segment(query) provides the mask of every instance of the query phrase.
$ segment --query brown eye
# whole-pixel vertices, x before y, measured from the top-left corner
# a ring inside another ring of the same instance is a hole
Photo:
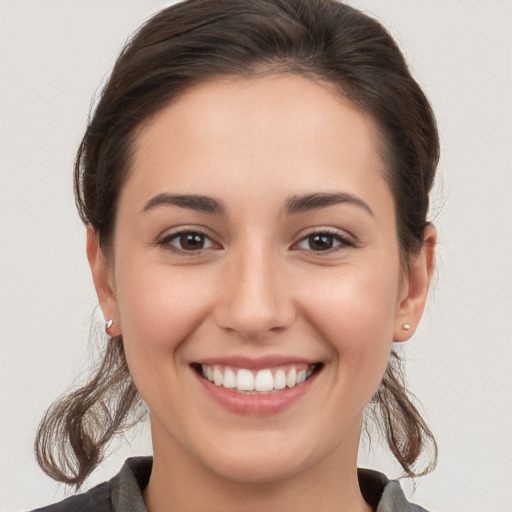
[[[187,233],[179,235],[179,244],[181,249],[189,251],[199,250],[204,248],[205,242],[205,236],[201,234],[197,233]]]
[[[209,237],[201,232],[189,231],[183,231],[183,232],[170,235],[164,238],[160,243],[160,245],[164,246],[174,251],[181,252],[195,252],[214,247],[215,245]]]
[[[328,250],[332,248],[334,244],[334,236],[327,234],[316,234],[308,237],[308,241],[309,249],[316,251],[321,251]]]
[[[295,247],[302,250],[317,252],[327,252],[345,248],[355,247],[355,243],[345,235],[341,233],[318,232],[316,233],[312,233],[301,239]]]

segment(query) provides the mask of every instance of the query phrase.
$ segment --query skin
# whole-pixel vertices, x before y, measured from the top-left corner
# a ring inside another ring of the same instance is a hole
[[[115,319],[110,335],[122,334],[130,373],[150,410],[155,465],[144,498],[149,511],[292,510],[357,511],[370,510],[360,493],[356,473],[358,444],[364,408],[379,386],[393,342],[411,338],[422,314],[433,269],[435,230],[427,228],[424,248],[411,258],[410,269],[401,268],[393,200],[378,151],[378,132],[374,123],[326,86],[303,77],[287,74],[213,81],[192,88],[140,128],[131,172],[121,191],[111,257],[103,258],[93,229],[88,230],[87,252],[104,317]],[[324,364],[306,394],[285,411],[261,417],[236,414],[219,406],[204,392],[190,364],[206,358],[232,356],[256,357],[272,355],[299,357]],[[204,195],[223,203],[224,215],[164,203],[147,209],[150,199],[163,193]],[[345,193],[365,203],[343,202],[304,212],[287,213],[285,204],[293,197],[317,193]],[[181,250],[177,229],[206,233],[202,250]],[[327,232],[334,246],[328,251],[311,250],[311,234]]]

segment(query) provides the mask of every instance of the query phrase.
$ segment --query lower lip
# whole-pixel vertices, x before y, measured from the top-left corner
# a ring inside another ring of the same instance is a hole
[[[197,378],[205,391],[213,400],[226,409],[237,414],[252,416],[262,416],[276,414],[285,410],[301,399],[307,393],[319,373],[314,374],[302,383],[291,388],[266,394],[250,395],[235,392],[215,384],[200,376],[193,370]]]

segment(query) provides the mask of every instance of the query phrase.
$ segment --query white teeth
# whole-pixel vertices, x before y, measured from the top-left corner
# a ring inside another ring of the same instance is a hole
[[[254,386],[255,391],[269,391],[274,389],[274,379],[270,370],[266,369],[267,370],[260,370],[256,375]]]
[[[284,389],[286,386],[286,375],[284,371],[280,369],[275,373],[274,378],[274,388],[278,390]]]
[[[230,389],[236,388],[236,376],[234,372],[231,369],[227,368],[224,373],[223,383],[223,387]]]
[[[286,381],[288,387],[293,387],[297,384],[296,377],[296,372],[295,368],[293,368],[288,372],[287,376]]]
[[[223,375],[219,367],[215,366],[214,369],[213,373],[213,377],[214,383],[218,386],[222,386],[223,384]]]
[[[240,369],[236,370],[229,367],[224,367],[217,365],[212,366],[202,365],[202,375],[208,380],[218,386],[221,386],[227,389],[235,389],[240,391],[270,392],[274,390],[282,390],[286,388],[292,388],[302,383],[314,373],[314,366],[303,367],[297,371],[296,366],[290,366],[287,372],[282,368],[276,369],[273,374],[271,369],[264,369],[256,372],[246,369]]]
[[[254,377],[253,373],[249,370],[243,369],[239,369],[237,373],[236,380],[236,386],[238,390],[243,391],[250,391],[254,390]]]
[[[306,371],[304,370],[300,370],[297,374],[297,381],[296,379],[297,384],[300,384],[306,380]]]

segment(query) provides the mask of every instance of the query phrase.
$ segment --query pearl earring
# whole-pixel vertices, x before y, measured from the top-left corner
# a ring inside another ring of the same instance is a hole
[[[105,330],[108,335],[108,328],[109,330],[112,326],[114,322],[113,319],[111,319],[105,322]]]
[[[410,330],[411,329],[411,325],[407,323],[403,323],[405,324],[402,324],[402,329],[406,331]]]

